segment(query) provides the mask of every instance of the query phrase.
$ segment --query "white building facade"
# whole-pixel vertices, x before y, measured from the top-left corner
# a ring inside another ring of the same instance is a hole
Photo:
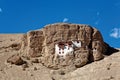
[[[74,51],[74,47],[80,48],[81,46],[81,41],[76,41],[78,40],[74,41],[64,42],[60,42],[56,44],[55,45],[55,55],[57,56],[61,56],[59,57],[65,58],[67,54],[69,54],[73,52]]]

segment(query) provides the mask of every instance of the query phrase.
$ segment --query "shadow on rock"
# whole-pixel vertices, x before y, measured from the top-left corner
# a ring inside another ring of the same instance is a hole
[[[105,43],[107,46],[107,52],[106,50],[105,55],[109,55],[108,56],[116,52],[119,52],[119,50],[114,48],[110,46],[106,43]]]

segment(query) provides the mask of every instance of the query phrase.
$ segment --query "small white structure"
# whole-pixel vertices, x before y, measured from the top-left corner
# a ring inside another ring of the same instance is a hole
[[[82,43],[80,42],[82,41],[76,40],[71,42],[73,43],[75,47],[80,48]]]
[[[65,58],[65,56],[69,53],[70,53],[74,51],[74,47],[80,48],[81,46],[81,41],[70,41],[66,42],[60,42],[56,44],[55,45],[55,54],[56,56],[54,57],[59,56],[63,58]]]
[[[55,44],[55,51],[56,57],[58,55],[63,58],[65,58],[65,56],[69,53],[74,51],[73,46],[73,44],[69,42],[60,42],[57,44]]]

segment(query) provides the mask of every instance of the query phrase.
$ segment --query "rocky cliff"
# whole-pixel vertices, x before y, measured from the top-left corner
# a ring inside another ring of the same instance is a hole
[[[41,63],[45,66],[49,68],[56,69],[70,67],[70,68],[73,67],[77,68],[82,66],[90,62],[102,59],[106,53],[109,49],[109,46],[104,42],[101,34],[97,29],[92,27],[89,25],[78,24],[60,23],[55,23],[57,24],[53,24],[47,25],[43,28],[39,30],[30,31],[25,34],[24,35],[22,39],[22,43],[20,51],[20,55],[25,56],[23,57],[35,58],[39,58],[40,63]],[[75,47],[73,52],[68,52],[70,53],[65,55],[67,56],[64,58],[60,58],[58,54],[56,57],[55,46],[56,44],[60,42],[76,41],[74,40],[78,40],[81,42],[81,46],[75,50]]]

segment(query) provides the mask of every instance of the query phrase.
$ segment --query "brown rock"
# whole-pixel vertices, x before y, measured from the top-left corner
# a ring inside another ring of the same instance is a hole
[[[90,25],[73,24],[63,23],[60,23],[56,24],[51,24],[46,26],[42,29],[34,31],[32,31],[28,32],[24,37],[23,36],[21,49],[20,51],[25,54],[21,54],[24,55],[28,57],[41,57],[41,63],[45,66],[50,68],[55,69],[63,68],[69,66],[74,66],[79,67],[83,66],[88,63],[87,62],[99,60],[103,58],[103,54],[108,50],[108,45],[105,44],[102,37],[101,33],[96,29],[89,26]],[[55,50],[55,44],[62,41],[66,42],[69,41],[75,41],[73,40],[77,40],[81,41],[81,47],[76,49],[74,49],[74,51],[69,53],[65,58],[62,58],[58,55],[56,55]],[[92,57],[92,58],[89,57],[93,56]],[[94,51],[95,50],[97,51]]]
[[[24,64],[23,63],[22,68],[28,68],[29,67],[28,64]]]
[[[90,51],[85,50],[87,51],[83,51],[79,50],[77,51],[75,51],[75,63],[74,63],[77,68],[82,66],[86,64],[88,62],[89,52]]]
[[[100,41],[93,41],[92,46],[93,51],[93,55],[94,61],[95,61],[99,60],[103,58],[103,53],[102,55],[103,48],[102,50],[103,47],[101,46],[103,46]]]
[[[21,46],[19,43],[14,43],[10,45],[11,48],[15,50],[19,50]]]
[[[25,63],[25,61],[23,61],[21,57],[17,55],[15,55],[11,56],[10,58],[8,58],[7,62],[13,64],[17,65],[21,65]]]
[[[34,67],[34,71],[38,70],[36,69],[38,68]]]
[[[93,60],[96,61],[102,59],[104,57],[102,53],[100,51],[97,51],[93,52]]]
[[[32,59],[32,62],[35,63],[39,63],[39,60],[37,59]]]

